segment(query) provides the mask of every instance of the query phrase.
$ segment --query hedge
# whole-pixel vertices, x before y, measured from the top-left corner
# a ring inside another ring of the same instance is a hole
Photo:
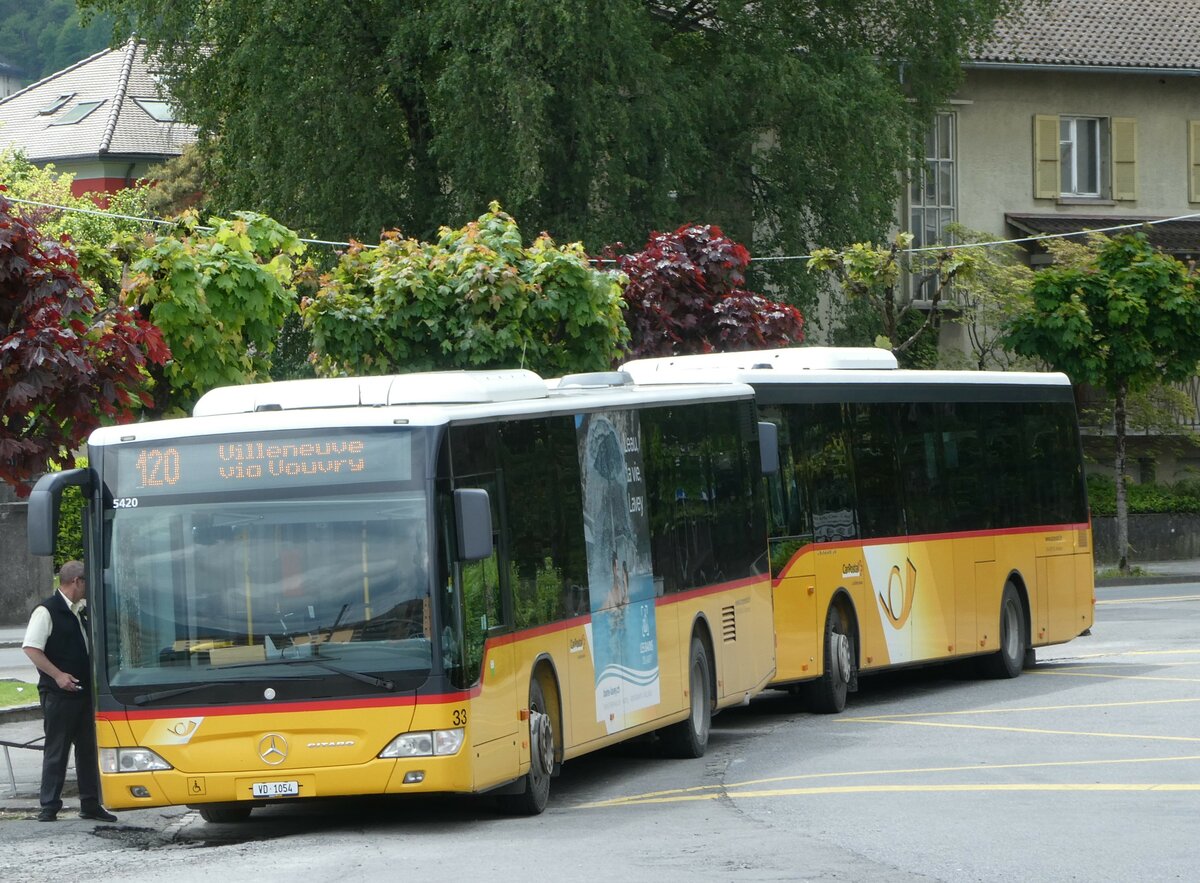
[[[1195,513],[1200,513],[1200,480],[1189,478],[1171,484],[1149,483],[1127,485],[1128,514]],[[1110,476],[1092,474],[1087,479],[1090,508],[1093,516],[1112,516],[1116,514],[1115,481]]]

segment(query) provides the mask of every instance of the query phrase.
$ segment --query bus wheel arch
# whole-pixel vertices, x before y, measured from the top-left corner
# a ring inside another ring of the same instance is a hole
[[[1002,590],[997,622],[997,638],[999,646],[996,651],[979,659],[984,676],[1001,679],[1014,678],[1018,676],[1032,655],[1030,606],[1026,586],[1018,571],[1013,571],[1006,579]]]
[[[529,678],[528,728],[527,732],[530,754],[530,766],[528,771],[516,784],[521,790],[501,794],[498,798],[500,807],[504,812],[514,815],[537,815],[544,811],[549,799],[550,781],[554,774],[561,756],[561,701],[556,672],[548,656],[535,661]]]
[[[716,689],[717,680],[711,633],[706,619],[701,615],[695,621],[690,635],[687,667],[689,712],[686,718],[659,731],[659,737],[665,751],[669,756],[681,758],[700,758],[706,751],[717,694]]]
[[[562,695],[557,669],[551,657],[544,653],[534,660],[531,675],[531,681],[536,680],[540,686],[546,706],[544,710],[549,717],[553,738],[553,754],[552,775],[558,776],[564,755],[565,733],[563,727],[564,713],[562,705]]]
[[[802,692],[808,706],[814,713],[835,714],[844,710],[848,693],[857,690],[860,645],[857,614],[850,594],[843,588],[839,588],[834,594],[828,607],[821,636],[822,675],[805,685]]]

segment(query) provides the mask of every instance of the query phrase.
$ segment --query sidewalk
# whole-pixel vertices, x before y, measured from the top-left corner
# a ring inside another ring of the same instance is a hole
[[[1119,586],[1164,584],[1200,581],[1200,560],[1194,559],[1164,561],[1130,561],[1131,567],[1141,570],[1144,575],[1129,577],[1115,577],[1097,578],[1096,586]],[[1115,565],[1097,566],[1097,571],[1114,569]]]

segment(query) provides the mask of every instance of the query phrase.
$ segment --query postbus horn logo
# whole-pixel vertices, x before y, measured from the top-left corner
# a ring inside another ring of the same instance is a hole
[[[911,614],[916,589],[917,571],[911,559],[907,559],[906,576],[902,578],[899,566],[893,566],[889,576],[886,597],[882,592],[878,596],[887,619],[895,629],[902,629]]]

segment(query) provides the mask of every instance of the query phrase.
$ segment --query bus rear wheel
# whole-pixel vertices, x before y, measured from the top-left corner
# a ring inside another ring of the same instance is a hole
[[[205,822],[213,824],[234,823],[245,821],[251,814],[252,806],[244,803],[217,803],[201,805],[196,807],[201,817]]]
[[[981,659],[982,673],[988,677],[1003,679],[1016,678],[1023,669],[1029,643],[1026,633],[1024,611],[1016,588],[1012,581],[1006,581],[1002,595],[1000,608],[999,629],[999,651]]]
[[[713,702],[712,691],[711,666],[705,643],[699,635],[693,635],[689,657],[689,714],[685,720],[665,728],[658,733],[665,751],[670,757],[687,758],[699,758],[705,754],[710,730]]]
[[[529,707],[529,720],[530,768],[524,779],[524,789],[521,793],[504,795],[499,798],[501,808],[511,815],[537,815],[543,812],[548,802],[555,755],[553,725],[542,687],[536,676],[530,682]]]
[[[825,660],[823,675],[805,686],[804,693],[808,708],[815,713],[834,714],[844,710],[851,685],[855,679],[855,654],[851,630],[844,624],[837,608],[833,606],[828,610],[824,633],[823,648]]]

